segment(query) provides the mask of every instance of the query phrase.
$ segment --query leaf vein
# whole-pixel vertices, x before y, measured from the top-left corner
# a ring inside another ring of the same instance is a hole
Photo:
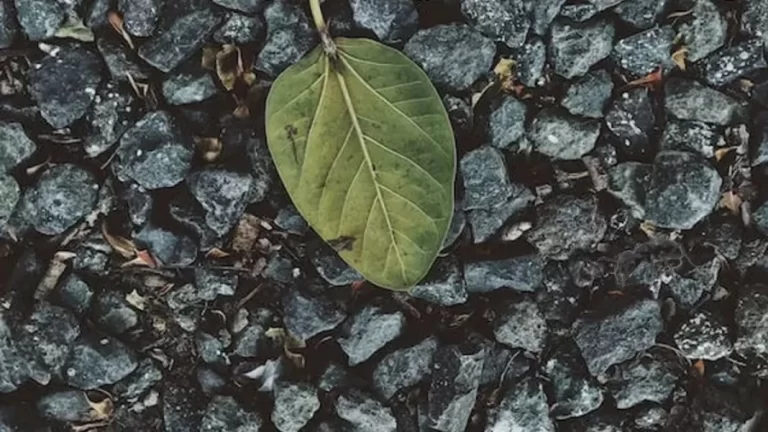
[[[344,216],[347,206],[350,192],[352,189],[360,173],[364,164],[362,160],[357,170],[355,175],[350,183],[349,187],[346,192],[344,200],[342,204],[342,209],[341,214],[339,218],[339,225],[337,229],[337,233],[335,237],[337,238],[341,236],[341,229]]]
[[[403,232],[399,230],[395,229],[395,232],[402,236],[404,238],[410,243],[413,245],[420,251],[424,254],[425,254],[429,253],[421,247],[418,243],[414,241],[411,237],[407,235]]]
[[[320,198],[318,202],[318,206],[317,210],[319,214],[319,212],[322,201],[326,194],[327,189],[328,191],[327,183],[341,156],[347,144],[350,140],[353,129],[351,125],[350,128],[342,145],[334,159],[325,178],[323,182],[323,189]],[[351,183],[350,186],[351,189]]]
[[[409,157],[403,154],[397,152],[369,136],[364,137],[374,144],[382,148],[414,166],[418,169],[437,185],[439,189],[443,190],[443,185],[429,172],[423,167]]]
[[[419,206],[411,200],[398,193],[391,189],[383,185],[380,185],[381,188],[391,194],[404,201],[413,207],[417,210],[436,225],[437,225],[436,221],[438,220],[431,216],[423,209],[423,208]]]
[[[326,73],[324,72],[313,82],[305,89],[299,93],[293,98],[287,102],[280,108],[275,112],[270,115],[270,118],[273,118],[284,111],[285,109],[289,107],[303,96],[309,91],[326,76]]]

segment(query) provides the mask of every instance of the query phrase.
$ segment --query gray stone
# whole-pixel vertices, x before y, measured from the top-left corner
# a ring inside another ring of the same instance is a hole
[[[219,5],[223,7],[239,11],[248,14],[254,14],[260,12],[263,8],[266,2],[265,0],[213,0],[214,3]]]
[[[495,388],[499,386],[503,386],[515,381],[526,373],[532,368],[529,359],[527,359],[522,350],[511,350],[501,344],[486,340],[485,345],[486,353],[480,380],[480,386],[484,386],[491,385]]]
[[[722,86],[731,82],[738,78],[768,67],[764,55],[764,41],[758,38],[754,38],[722,49],[716,52],[697,63],[697,67],[700,69],[702,78],[709,84],[713,86]]]
[[[616,6],[613,10],[622,21],[638,29],[647,29],[653,26],[662,15],[669,0],[634,0],[632,1],[626,1]]]
[[[4,173],[9,172],[28,159],[35,152],[37,148],[34,142],[29,139],[20,123],[0,123],[0,173]]]
[[[543,370],[552,386],[555,402],[550,409],[550,415],[559,420],[583,416],[597,409],[602,403],[604,399],[601,387],[588,373],[583,360],[579,354],[577,347],[568,340],[555,344],[556,350],[550,357],[543,366]]]
[[[459,166],[464,188],[464,197],[462,207],[466,210],[497,207],[508,200],[511,196],[515,195],[515,186],[510,182],[505,161],[501,152],[495,148],[484,146],[469,152],[462,157]]]
[[[662,330],[661,310],[659,304],[653,300],[641,300],[602,318],[581,318],[574,325],[574,338],[587,364],[589,371],[594,375],[601,375],[612,365],[631,359],[637,353],[647,349],[654,345],[656,337]]]
[[[220,393],[223,388],[229,383],[218,374],[210,369],[201,367],[197,369],[197,379],[203,392],[209,395]]]
[[[0,370],[0,393],[11,393],[29,379],[29,367],[27,361],[17,347],[13,338],[12,329],[4,315],[0,315],[0,360],[3,366]]]
[[[620,364],[609,370],[606,379],[606,385],[616,402],[617,409],[628,409],[647,401],[663,404],[670,397],[679,379],[684,372],[677,359],[668,357],[655,352],[640,355],[636,358]]]
[[[323,243],[316,248],[310,255],[310,259],[319,274],[325,281],[334,286],[344,286],[364,279],[360,273],[340,258],[340,256],[330,247]]]
[[[78,315],[82,315],[88,311],[93,293],[92,289],[80,278],[74,272],[64,279],[58,289],[58,295],[60,303]]]
[[[609,73],[602,69],[591,72],[570,85],[564,98],[561,103],[571,114],[593,118],[602,118],[606,104],[610,98],[613,87],[613,84]]]
[[[745,357],[764,356],[768,353],[768,317],[765,313],[768,307],[768,293],[763,286],[754,286],[749,289],[739,297],[735,314],[736,334],[735,351]]]
[[[752,216],[755,226],[759,232],[765,236],[768,236],[768,201],[759,206],[754,212]]]
[[[14,0],[18,20],[21,26],[28,38],[32,41],[39,41],[52,38],[67,17],[67,2],[60,0]]]
[[[642,77],[661,67],[665,73],[675,67],[671,56],[676,34],[673,28],[666,26],[664,27],[655,27],[620,40],[616,44],[613,50],[612,58],[620,67],[636,77]]]
[[[549,408],[546,395],[541,382],[535,378],[529,377],[504,391],[500,405],[489,412],[489,417],[485,432],[517,431],[538,432],[555,432],[555,425],[549,415]]]
[[[138,324],[138,315],[129,304],[125,298],[113,291],[106,291],[96,296],[93,307],[94,321],[106,330],[118,334],[124,333],[134,327]]]
[[[153,257],[163,265],[174,266],[186,266],[191,264],[197,259],[198,247],[194,240],[182,233],[176,233],[162,227],[156,226],[150,223],[145,226],[136,236],[135,239],[137,246],[145,247],[151,252]]]
[[[496,261],[483,261],[467,263],[465,267],[464,276],[466,283],[467,291],[471,293],[485,293],[505,287],[524,292],[534,292],[541,284],[545,262],[539,255],[527,255],[518,257]]]
[[[264,422],[259,414],[246,409],[231,396],[226,396],[216,395],[209,403],[201,420],[200,431],[211,432],[258,432],[262,431]]]
[[[244,174],[218,169],[205,169],[191,174],[187,179],[187,186],[205,211],[205,218],[208,226],[221,236],[226,235],[235,225],[242,215],[248,203],[247,199],[252,183],[252,177],[248,174]]]
[[[201,67],[197,62],[192,63],[188,63],[172,73],[166,76],[162,83],[162,92],[165,99],[170,105],[179,105],[200,102],[210,98],[214,96],[218,93],[218,89],[209,71]]]
[[[484,242],[492,238],[499,230],[504,225],[511,221],[519,219],[535,200],[533,193],[525,187],[519,184],[513,183],[513,194],[507,201],[500,204],[496,207],[475,209],[467,211],[467,218],[472,230],[473,242],[476,244]]]
[[[81,330],[77,319],[68,311],[60,307],[42,303],[36,309],[20,329],[17,341],[19,350],[24,353],[28,368],[30,378],[43,385],[48,385],[52,378],[61,375],[61,369],[72,349],[73,343],[80,334]]]
[[[636,88],[620,94],[611,104],[605,118],[605,124],[617,143],[616,145],[622,153],[633,158],[642,158],[652,153],[655,149],[654,129],[657,123],[648,90],[643,88]]]
[[[93,406],[84,392],[73,390],[67,390],[48,394],[39,399],[36,405],[38,412],[43,418],[65,422],[87,422],[93,419],[96,414],[93,410]]]
[[[397,43],[407,40],[418,30],[418,14],[412,0],[394,0],[382,2],[375,0],[353,0],[349,2],[354,22],[357,27],[373,32],[380,41],[387,43]]]
[[[5,226],[12,214],[20,197],[20,190],[19,186],[13,177],[2,174],[0,174],[0,232],[5,231]]]
[[[91,390],[106,385],[111,385],[121,380],[133,372],[138,365],[135,353],[118,340],[107,337],[98,338],[82,337],[77,340],[63,369],[66,382],[72,386],[84,390]]]
[[[72,44],[63,46],[44,58],[30,69],[29,80],[29,93],[37,103],[43,118],[53,127],[57,129],[68,126],[83,116],[93,101],[102,78],[102,67],[98,56],[90,50],[78,45]]]
[[[170,25],[160,29],[138,49],[138,53],[141,58],[154,67],[166,73],[173,69],[200,49],[205,42],[213,33],[221,22],[221,15],[206,7],[188,11],[180,16],[173,16],[174,20]]]
[[[294,291],[283,297],[283,318],[287,329],[294,335],[303,340],[307,340],[316,335],[322,332],[331,330],[335,328],[346,318],[346,314],[334,304],[325,298],[309,296],[298,291]]]
[[[237,274],[233,272],[221,271],[204,267],[199,267],[194,270],[195,281],[195,285],[201,298],[208,301],[213,301],[219,296],[233,296],[236,291],[238,283],[238,278]]]
[[[754,426],[758,424],[752,402],[747,402],[737,394],[735,389],[723,388],[713,385],[707,385],[698,391],[692,392],[691,399],[687,407],[690,413],[687,417],[687,423],[683,425],[686,429],[707,432],[731,431],[736,432],[755,430]],[[678,426],[673,424],[672,427]]]
[[[118,39],[107,37],[101,37],[97,39],[97,47],[110,73],[112,80],[119,82],[129,82],[129,74],[135,81],[140,81],[147,80],[151,73],[151,68],[138,58],[135,52],[133,51]]]
[[[84,24],[89,28],[93,30],[102,29],[109,26],[108,15],[109,11],[114,9],[114,3],[110,0],[93,0],[91,3],[89,8],[86,8],[83,18]]]
[[[468,340],[461,344],[442,347],[437,350],[434,355],[432,370],[432,378],[428,395],[427,410],[427,425],[434,430],[445,432],[461,432],[466,430],[470,415],[475,404],[485,355],[485,348],[476,341]]]
[[[566,0],[543,0],[536,3],[536,4],[532,11],[532,16],[531,31],[535,34],[541,36],[547,36],[550,25],[554,19],[559,13]]]
[[[147,114],[122,136],[113,168],[119,179],[123,181],[132,180],[148,190],[171,187],[176,185],[183,181],[191,165],[194,151],[188,139],[182,132],[170,114],[162,111],[155,111]]]
[[[326,368],[318,381],[318,388],[326,392],[330,392],[334,390],[350,388],[357,386],[360,384],[358,379],[350,374],[345,368],[336,362],[332,362]]]
[[[90,157],[95,157],[110,149],[130,126],[132,122],[134,97],[129,93],[118,89],[116,83],[108,82],[98,92],[85,118],[90,127],[87,135],[83,140],[83,148]]]
[[[228,365],[230,361],[225,352],[226,349],[230,342],[228,337],[223,337],[224,335],[220,334],[216,336],[210,334],[199,330],[195,335],[195,341],[196,351],[203,362],[215,366],[224,367]]]
[[[611,22],[601,19],[596,19],[583,23],[574,23],[567,20],[556,20],[552,28],[552,38],[550,46],[550,55],[556,73],[568,79],[586,74],[593,65],[609,56],[612,49],[615,30]]]
[[[586,121],[555,109],[544,109],[537,114],[532,123],[527,135],[533,144],[536,151],[557,160],[575,160],[590,152],[594,147],[600,132],[600,123],[592,121]]]
[[[342,394],[338,397],[334,406],[336,414],[346,423],[345,425],[350,432],[366,432],[370,431],[383,432],[396,432],[397,428],[397,423],[391,409],[385,406],[370,396],[358,390],[351,390]]]
[[[715,287],[722,264],[717,258],[712,260],[697,267],[684,276],[681,276],[675,273],[667,284],[670,295],[675,301],[677,306],[684,309],[694,308],[705,295],[712,292]]]
[[[146,190],[134,183],[130,183],[120,194],[120,198],[126,202],[131,222],[136,226],[143,226],[149,220],[154,204],[154,199]]]
[[[505,43],[508,47],[515,48],[522,46],[525,41],[531,22],[531,12],[533,8],[531,3],[520,0],[461,0],[461,11],[472,27],[489,37]]]
[[[72,227],[93,210],[96,204],[98,189],[95,177],[89,172],[77,166],[70,164],[64,164],[55,166],[43,173],[38,182],[26,192],[25,199],[32,209],[32,213],[28,217],[37,232],[47,235],[57,235]]]
[[[0,49],[8,48],[12,45],[18,36],[19,30],[15,17],[15,11],[12,0],[0,0]]]
[[[680,326],[673,336],[676,344],[685,357],[694,360],[700,359],[713,361],[728,356],[733,350],[733,345],[729,336],[728,328],[718,320],[710,313],[703,311],[699,311],[694,314]]]
[[[207,429],[201,429],[201,421],[205,408],[204,403],[205,399],[198,389],[194,387],[191,383],[185,383],[174,385],[166,383],[163,387],[162,394],[162,411],[163,425],[166,432],[186,432]],[[214,400],[216,412],[219,405],[224,405],[223,407],[226,411],[225,419],[231,412],[228,408],[234,400]],[[225,432],[227,426],[225,422],[224,428],[212,429],[218,432]]]
[[[214,33],[213,37],[214,41],[223,44],[228,44],[243,45],[260,41],[264,36],[266,29],[266,24],[261,16],[251,16],[234,13],[228,13],[227,18],[218,30]]]
[[[651,176],[653,169],[652,165],[635,162],[627,162],[616,165],[608,170],[608,192],[623,202],[630,210],[633,216],[642,220],[645,216],[645,201],[646,189],[650,182]]]
[[[717,5],[712,0],[695,0],[692,10],[692,19],[679,25],[678,32],[681,37],[682,41],[688,49],[687,59],[692,62],[696,62],[708,56],[725,44],[727,37],[727,31],[728,27],[726,19],[720,11]]]
[[[699,156],[691,153],[665,151],[658,154],[654,162],[651,180],[647,190],[645,207],[647,220],[655,226],[674,229],[690,229],[709,214],[713,210],[719,199],[722,180],[717,171]]]
[[[203,251],[218,246],[219,235],[209,227],[205,219],[204,211],[195,198],[188,191],[184,190],[171,199],[169,206],[169,213],[171,217],[183,227],[190,231],[199,242],[199,246]]]
[[[701,155],[706,158],[713,158],[716,149],[725,146],[725,141],[719,130],[715,127],[704,123],[693,121],[679,121],[671,119],[666,122],[666,127],[662,135],[660,145],[660,150],[690,151]]]
[[[522,84],[528,87],[536,87],[542,84],[542,80],[547,59],[546,46],[542,40],[538,38],[532,38],[516,52],[516,77]]]
[[[494,42],[465,25],[455,24],[437,26],[421,30],[414,35],[404,47],[404,53],[422,68],[427,74],[432,82],[450,92],[458,92],[466,90],[476,81],[487,73],[491,67],[496,50]]]
[[[511,144],[516,142],[522,138],[525,132],[525,123],[528,110],[526,105],[522,102],[513,97],[505,96],[499,105],[494,108],[491,112],[489,120],[488,138],[491,146],[502,149],[508,148]]]
[[[560,16],[567,18],[575,22],[583,22],[593,17],[601,11],[592,4],[583,3],[581,4],[567,4],[562,7],[560,14]]]
[[[537,208],[538,221],[527,234],[527,239],[543,254],[555,260],[565,260],[574,252],[578,250],[588,250],[601,241],[607,229],[607,222],[598,207],[596,198],[592,197],[581,198],[568,195],[560,195],[546,202]]]
[[[274,220],[275,225],[289,233],[301,236],[305,235],[309,230],[309,225],[302,215],[301,215],[293,204],[286,204],[280,208]]]
[[[297,5],[285,0],[274,1],[266,8],[264,13],[268,30],[267,40],[255,61],[255,68],[275,77],[288,67],[297,62],[306,53],[317,45],[316,31],[312,28],[306,15]]]
[[[665,108],[668,114],[681,120],[690,120],[721,125],[727,125],[739,121],[743,116],[743,108],[737,100],[716,90],[705,86],[695,81],[678,78],[670,78],[665,85]]]
[[[405,317],[401,312],[387,313],[375,306],[367,306],[350,318],[343,327],[343,334],[337,340],[343,351],[347,354],[350,366],[354,366],[367,360],[379,350],[403,333],[405,325]]]
[[[450,256],[445,258],[439,258],[433,265],[433,267],[424,279],[410,290],[411,297],[422,299],[432,303],[447,306],[451,306],[466,303],[468,296],[458,263],[454,257]]]
[[[112,393],[118,396],[120,399],[132,404],[138,403],[142,398],[146,394],[162,380],[163,376],[159,368],[155,365],[151,359],[145,357],[139,364],[136,370],[127,377],[116,384],[112,389]]]
[[[425,380],[431,373],[433,356],[437,349],[438,343],[435,337],[430,337],[413,346],[400,349],[389,354],[379,362],[372,375],[373,384],[377,391],[384,399],[389,400],[400,390],[414,386]]]
[[[317,391],[312,385],[305,383],[285,383],[277,386],[274,391],[275,399],[275,407],[271,415],[272,421],[280,432],[297,432],[303,428],[311,419],[315,413],[320,407],[320,402],[317,395]]]
[[[508,302],[498,308],[493,324],[493,332],[497,341],[513,348],[521,348],[536,354],[540,353],[544,347],[548,332],[547,324],[536,303],[528,297],[520,301]]]
[[[763,0],[745,0],[742,12],[740,19],[742,32],[757,37],[761,37],[765,45],[768,46],[768,18],[768,4]]]
[[[294,278],[294,270],[295,266],[291,256],[282,251],[274,251],[270,257],[262,273],[264,277],[279,283],[286,284],[293,282]]]
[[[443,250],[448,249],[456,243],[463,233],[467,223],[466,216],[461,207],[461,203],[456,199],[454,202],[454,210],[450,226],[443,242]]]
[[[152,35],[165,6],[165,0],[118,0],[117,5],[119,12],[122,14],[124,27],[127,32],[135,36],[142,37],[147,37]]]
[[[599,10],[604,10],[615,6],[625,1],[626,0],[587,0]]]

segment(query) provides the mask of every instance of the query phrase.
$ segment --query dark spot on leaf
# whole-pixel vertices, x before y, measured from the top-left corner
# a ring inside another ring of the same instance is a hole
[[[299,164],[298,156],[297,152],[296,143],[296,137],[298,130],[291,124],[285,125],[286,136],[289,141],[291,145],[292,151],[296,164]]]
[[[328,244],[335,250],[338,252],[346,250],[351,250],[356,239],[355,237],[349,236],[341,236],[335,239],[328,240]]]

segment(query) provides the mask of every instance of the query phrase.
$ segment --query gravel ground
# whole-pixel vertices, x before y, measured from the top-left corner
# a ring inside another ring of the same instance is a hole
[[[407,295],[370,287],[307,227],[279,184],[264,141],[263,104],[272,79],[318,43],[305,3],[285,0],[0,0],[0,431],[109,431],[610,432],[629,431],[756,432],[768,430],[768,278],[768,0],[328,0],[324,8],[334,34],[375,38],[398,48],[424,68],[443,96],[456,133],[459,160],[457,208],[445,249],[428,278]]]

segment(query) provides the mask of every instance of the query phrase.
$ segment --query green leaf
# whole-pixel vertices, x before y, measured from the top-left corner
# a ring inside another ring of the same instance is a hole
[[[370,40],[337,38],[338,56],[329,59],[320,46],[277,78],[268,97],[266,112],[266,129],[269,148],[280,176],[296,207],[319,235],[336,249],[340,256],[372,283],[389,289],[405,290],[419,282],[429,270],[439,251],[453,215],[453,196],[456,159],[454,138],[448,116],[437,92],[423,71],[399,51]]]

